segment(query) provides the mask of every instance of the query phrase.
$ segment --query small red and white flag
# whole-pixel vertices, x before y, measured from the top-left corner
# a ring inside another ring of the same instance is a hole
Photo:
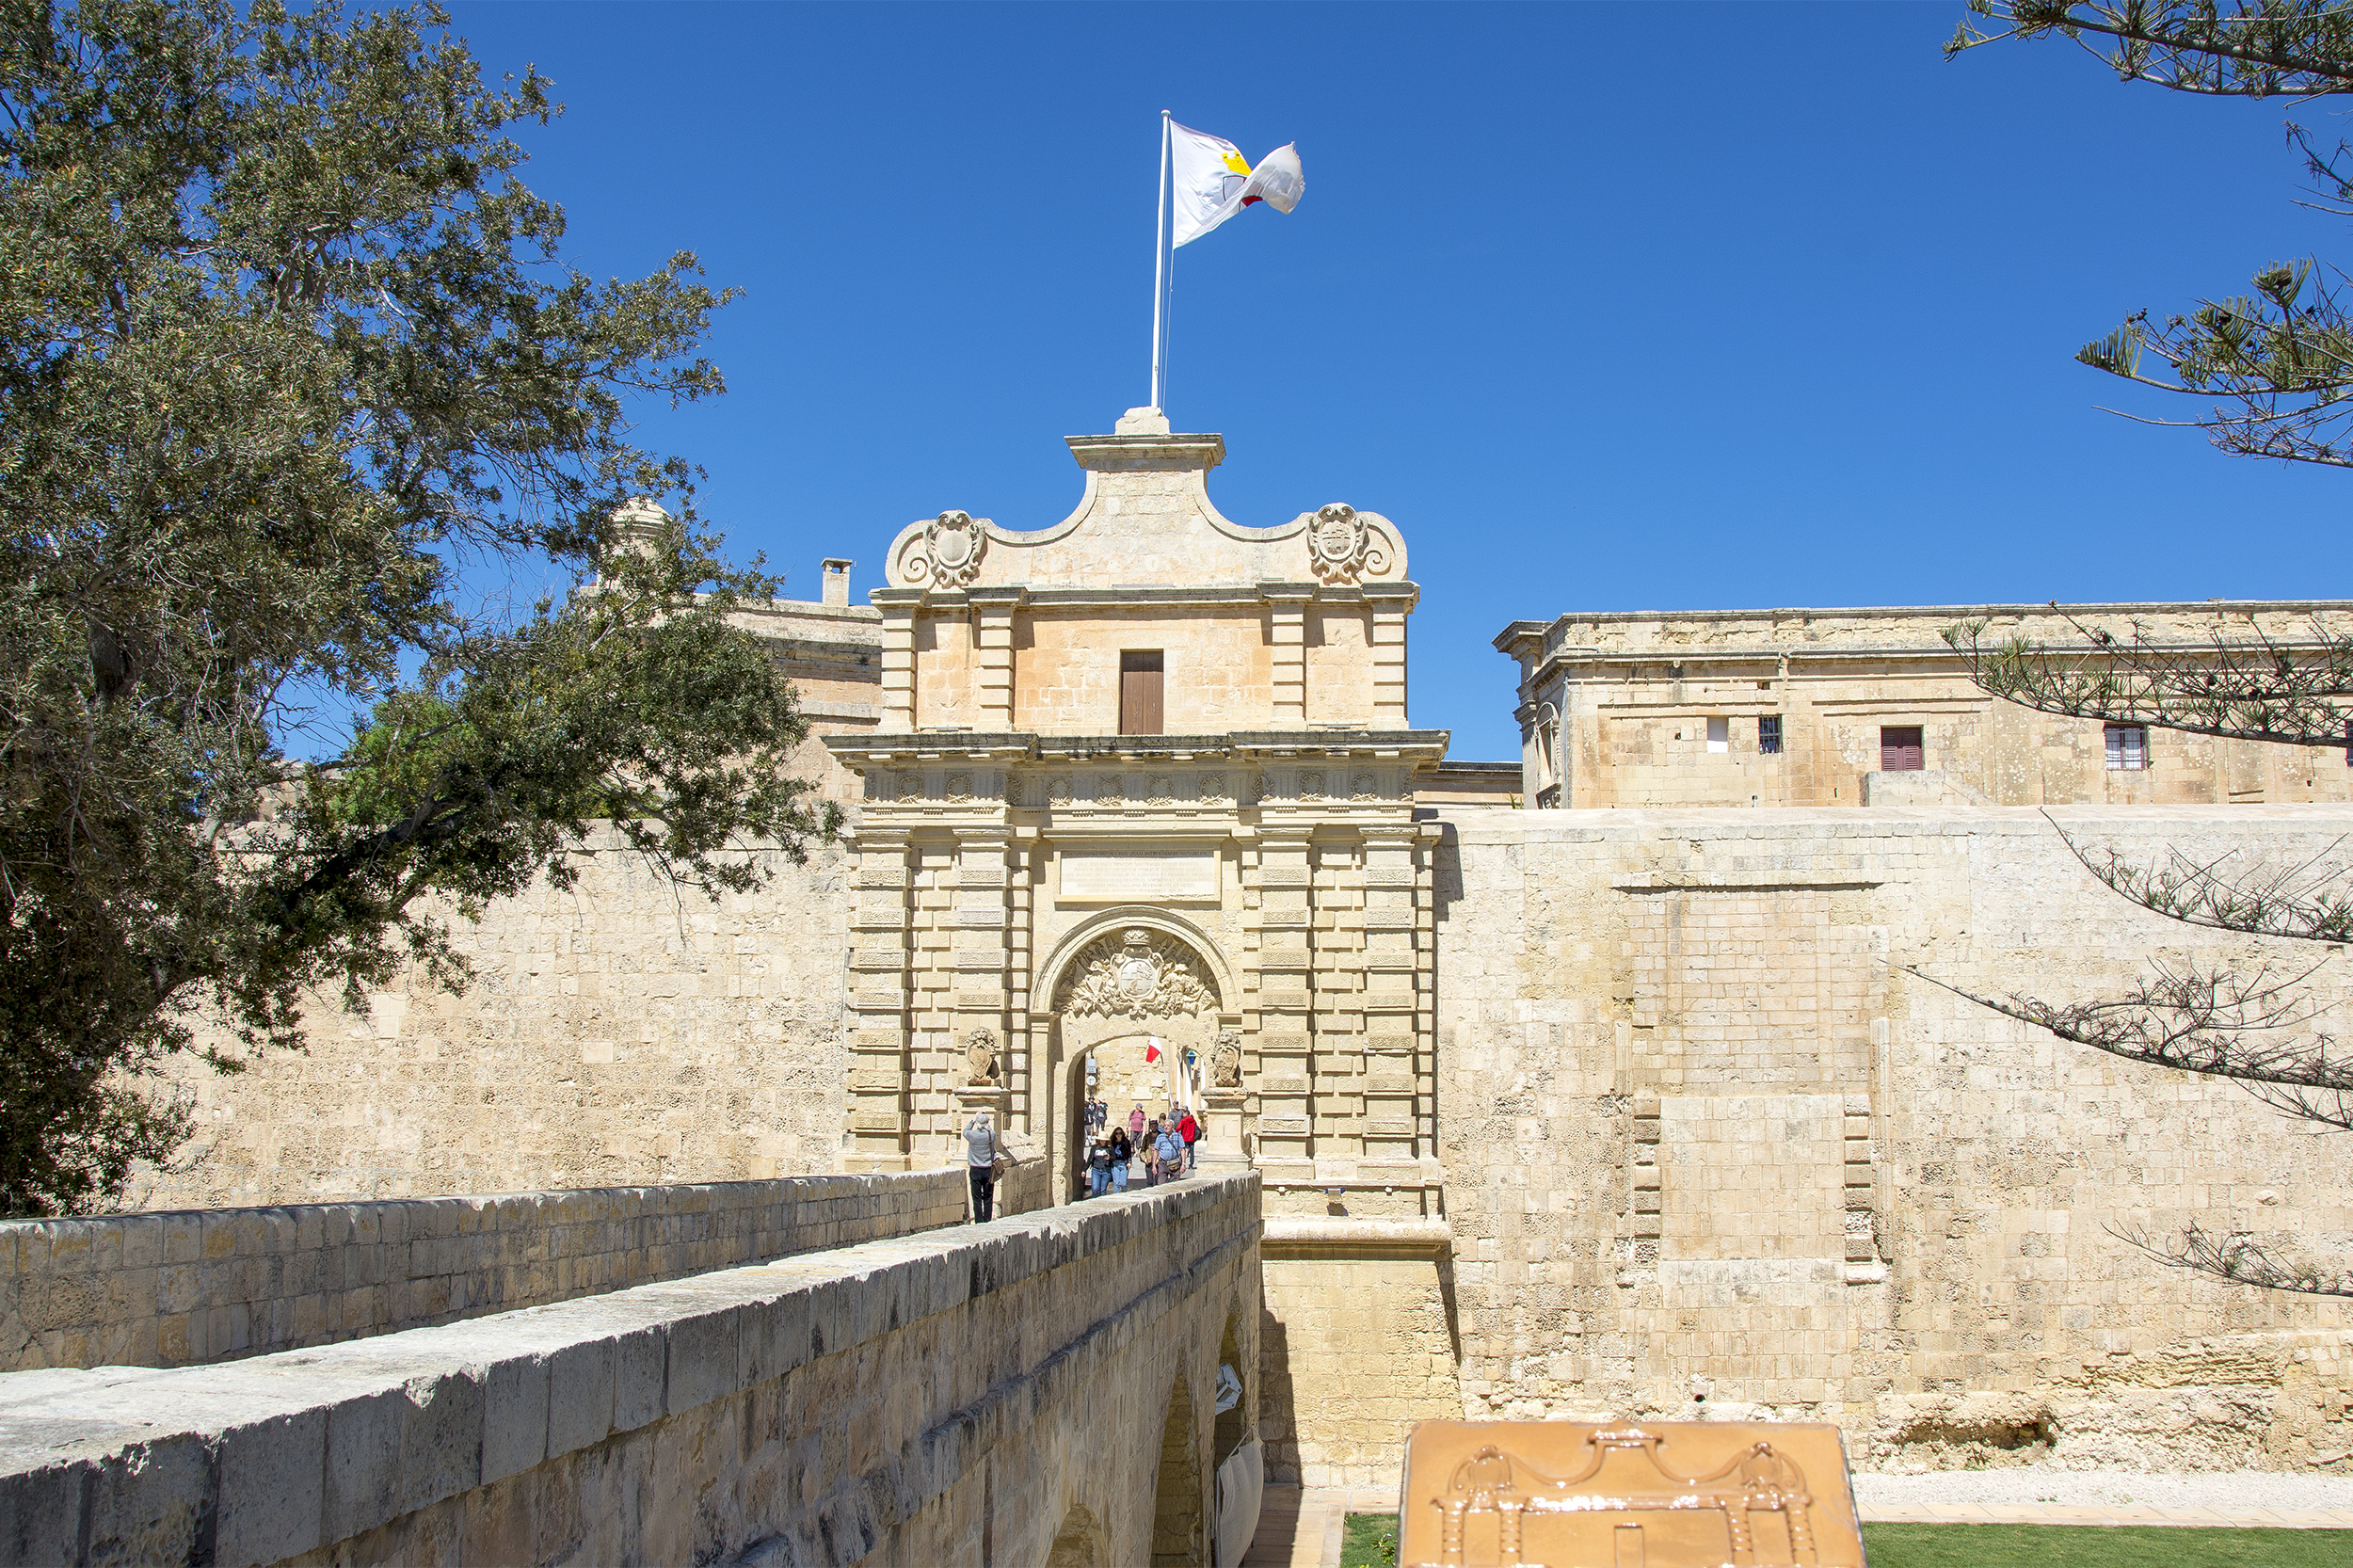
[[[1160,1052],[1157,1041],[1148,1040],[1144,1060],[1148,1064],[1156,1063],[1160,1059]]]
[[[1232,142],[1171,122],[1170,154],[1173,176],[1173,246],[1181,246],[1210,232],[1244,207],[1262,200],[1278,212],[1291,213],[1304,192],[1304,173],[1294,144],[1287,144],[1270,152],[1254,168]]]

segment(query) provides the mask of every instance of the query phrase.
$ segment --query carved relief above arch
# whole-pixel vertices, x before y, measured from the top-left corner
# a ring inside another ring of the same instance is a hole
[[[1219,998],[1198,971],[1200,961],[1190,946],[1143,925],[1130,925],[1098,937],[1064,967],[1053,1010],[1069,1017],[1101,1016],[1132,1018],[1187,1016],[1219,1010]]]
[[[1192,923],[1158,906],[1133,905],[1099,910],[1064,936],[1034,973],[1033,994],[1048,1001],[1050,1012],[1073,1016],[1135,1019],[1201,1016],[1214,1025],[1220,1013],[1230,1012],[1239,994],[1236,978],[1214,940]],[[1144,933],[1143,952],[1130,952],[1129,933]]]

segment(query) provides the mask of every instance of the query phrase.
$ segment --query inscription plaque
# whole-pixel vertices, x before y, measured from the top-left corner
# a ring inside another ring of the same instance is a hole
[[[1220,897],[1218,857],[1214,848],[1175,849],[1067,852],[1061,856],[1061,897],[1067,901],[1102,901],[1145,903],[1178,901],[1214,902]]]

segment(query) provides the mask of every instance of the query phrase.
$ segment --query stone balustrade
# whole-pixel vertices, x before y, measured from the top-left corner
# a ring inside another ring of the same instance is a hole
[[[125,1561],[324,1564],[349,1561],[860,1563],[1206,1560],[1212,1475],[1223,1459],[1250,1463],[1258,1408],[1259,1182],[1244,1173],[646,1286],[465,1321],[209,1367],[35,1370],[0,1376],[0,1560],[27,1567]],[[1216,1411],[1219,1365],[1241,1371],[1242,1398]]]
[[[0,1370],[111,1365],[174,1367],[315,1346],[581,1297],[770,1258],[927,1230],[967,1218],[965,1173],[952,1168],[905,1174],[600,1189],[109,1216],[92,1219],[0,1223]]]

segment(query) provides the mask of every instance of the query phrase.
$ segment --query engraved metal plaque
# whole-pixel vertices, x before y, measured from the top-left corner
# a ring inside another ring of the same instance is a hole
[[[1645,1422],[1601,1426],[1566,1422],[1432,1422],[1419,1423],[1409,1436],[1401,1492],[1399,1562],[1408,1568],[1863,1568],[1865,1560],[1840,1432],[1829,1424]]]

